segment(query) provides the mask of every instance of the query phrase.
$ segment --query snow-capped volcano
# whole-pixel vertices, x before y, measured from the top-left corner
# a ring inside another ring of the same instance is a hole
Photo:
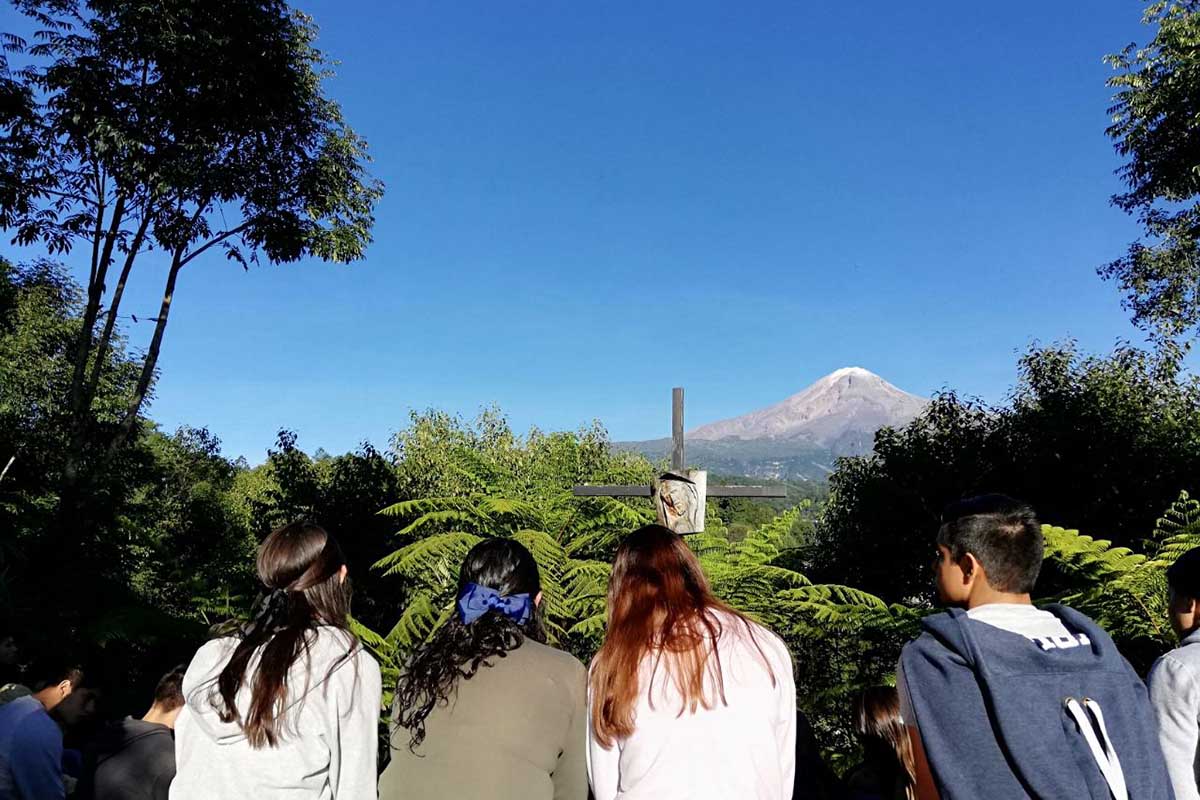
[[[868,451],[875,431],[884,426],[901,426],[912,420],[927,404],[926,400],[902,391],[879,376],[861,367],[846,367],[823,377],[802,391],[772,406],[738,417],[701,426],[687,434],[687,440],[806,440],[840,454]]]

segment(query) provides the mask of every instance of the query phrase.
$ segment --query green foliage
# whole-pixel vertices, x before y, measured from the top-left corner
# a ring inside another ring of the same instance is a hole
[[[349,569],[355,585],[355,611],[364,624],[379,626],[389,623],[405,597],[371,570],[371,565],[390,550],[386,538],[393,526],[375,513],[381,506],[396,502],[400,495],[394,461],[365,442],[353,453],[313,458],[299,448],[297,434],[286,430],[279,432],[276,444],[268,453],[267,461],[257,467],[237,469],[227,495],[232,511],[251,534],[253,541],[259,541],[276,527],[298,519],[309,519],[323,526],[337,538],[347,556]]]
[[[1030,502],[1045,522],[1095,533],[1123,546],[1136,546],[1153,524],[1155,510],[1168,506],[1180,488],[1178,476],[1200,475],[1200,388],[1161,371],[1152,355],[1124,347],[1105,358],[1083,356],[1070,344],[1030,350],[1020,361],[1019,382],[1006,406],[991,407],[947,393],[937,397],[922,415],[904,429],[879,431],[873,455],[840,460],[830,480],[831,494],[803,551],[806,573],[815,579],[852,585],[894,602],[919,601],[928,595],[934,536],[942,508],[951,501],[976,493],[1003,492]]]
[[[1,110],[6,136],[0,150],[0,224],[20,245],[42,244],[52,256],[80,246],[90,251],[87,283],[69,347],[64,348],[68,378],[60,394],[66,426],[54,547],[63,550],[76,529],[100,520],[92,501],[123,450],[142,432],[142,406],[150,396],[181,269],[212,250],[246,267],[262,258],[276,264],[311,256],[338,263],[356,260],[366,251],[381,186],[365,175],[366,145],[344,122],[339,108],[322,90],[329,63],[315,45],[316,25],[282,0],[232,0],[220,3],[65,0],[16,3],[38,28],[34,45],[14,35],[5,35],[4,52],[19,54],[23,67],[15,72],[0,58],[0,94],[10,102]],[[122,349],[117,323],[121,303],[135,267],[154,249],[168,267],[152,334],[132,382],[117,376],[123,390],[115,425],[105,420],[111,351]]]
[[[1153,332],[1167,346],[1166,353],[1177,358],[1176,340],[1200,325],[1200,183],[1200,4],[1194,0],[1162,0],[1150,4],[1144,12],[1143,23],[1156,27],[1154,38],[1144,47],[1132,45],[1106,59],[1118,73],[1108,81],[1116,91],[1110,111],[1113,120],[1108,132],[1119,154],[1128,159],[1119,172],[1129,190],[1112,198],[1114,203],[1128,213],[1136,215],[1143,226],[1146,238],[1132,244],[1125,255],[1100,269],[1101,274],[1119,283],[1135,322]]]
[[[1166,570],[1180,554],[1200,544],[1200,504],[1183,491],[1155,525],[1152,535],[1143,543],[1140,552],[1070,530],[1047,525],[1043,527],[1048,569],[1054,571],[1050,578],[1064,587],[1056,599],[1089,614],[1107,630],[1128,658],[1144,670],[1154,658],[1176,643],[1168,621]]]
[[[524,439],[511,435],[501,418],[488,411],[472,427],[440,413],[414,417],[413,425],[397,437],[398,469],[413,484],[450,491],[447,495],[413,498],[389,506],[381,513],[399,522],[396,549],[378,561],[376,568],[405,586],[407,603],[386,634],[369,631],[363,637],[393,677],[408,650],[426,640],[452,612],[458,569],[467,550],[485,537],[508,537],[523,542],[534,554],[542,573],[546,617],[552,641],[587,661],[602,642],[605,620],[605,600],[612,556],[621,536],[653,519],[647,502],[571,496],[568,489],[577,482],[645,483],[654,475],[651,466],[640,458],[606,451],[599,429],[546,438],[536,431]],[[711,505],[705,533],[686,537],[719,596],[779,633],[797,655],[802,704],[816,719],[824,740],[844,752],[854,748],[848,717],[851,696],[858,688],[883,681],[894,669],[900,645],[913,634],[919,614],[845,585],[815,585],[788,564],[789,548],[808,535],[813,504],[807,503],[732,533]]]

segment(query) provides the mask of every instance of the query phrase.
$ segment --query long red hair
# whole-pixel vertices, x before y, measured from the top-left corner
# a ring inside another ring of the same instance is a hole
[[[663,526],[650,525],[633,532],[620,544],[615,557],[607,595],[608,620],[605,639],[591,666],[590,676],[592,724],[595,737],[605,748],[634,733],[634,714],[639,692],[639,669],[648,653],[655,657],[651,683],[660,667],[682,696],[680,715],[726,703],[721,661],[717,645],[723,630],[721,620],[713,611],[723,612],[744,625],[774,683],[776,677],[755,638],[749,619],[715,597],[697,559],[681,537]]]

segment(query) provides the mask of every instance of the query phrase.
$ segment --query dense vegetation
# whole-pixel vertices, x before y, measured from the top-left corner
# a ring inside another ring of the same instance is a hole
[[[25,1],[18,3],[44,31],[36,46],[10,36],[5,45],[31,64],[17,71],[0,58],[0,227],[52,257],[76,246],[92,254],[83,286],[54,261],[0,262],[0,628],[22,634],[27,652],[74,650],[119,710],[141,705],[154,675],[187,657],[214,623],[246,613],[257,592],[252,563],[256,544],[275,526],[301,517],[318,521],[338,537],[351,560],[358,631],[389,671],[448,614],[457,563],[470,544],[490,535],[517,538],[534,552],[544,573],[551,636],[585,660],[599,644],[609,560],[621,535],[651,518],[646,501],[572,497],[575,483],[645,483],[662,466],[612,448],[600,423],[573,432],[514,432],[496,409],[468,421],[434,410],[412,415],[383,450],[366,443],[345,454],[307,453],[295,432],[283,428],[263,464],[230,460],[206,428],[159,429],[147,415],[178,270],[219,253],[245,265],[311,256],[345,262],[363,254],[380,188],[365,174],[365,147],[320,88],[325,59],[313,46],[313,23],[281,2],[159,3]],[[1123,346],[1107,356],[1083,355],[1071,343],[1030,349],[1020,360],[1012,396],[995,407],[946,392],[905,429],[879,431],[872,455],[840,460],[827,491],[777,504],[743,500],[710,502],[707,532],[689,539],[720,595],[780,632],[796,656],[799,696],[829,751],[840,758],[854,750],[845,720],[853,691],[890,678],[900,648],[932,606],[928,593],[932,536],[943,504],[969,493],[1000,490],[1033,502],[1047,524],[1042,599],[1062,599],[1097,617],[1141,669],[1172,642],[1164,623],[1164,565],[1200,540],[1200,384],[1181,370],[1182,334],[1195,326],[1197,156],[1194,149],[1197,5],[1152,3],[1146,17],[1158,30],[1152,46],[1118,55],[1114,135],[1129,161],[1121,206],[1141,215],[1150,236],[1107,270],[1124,286],[1138,320],[1159,334],[1154,353]],[[129,274],[151,248],[164,255],[169,275],[149,350],[135,353],[122,339],[120,301]],[[268,105],[241,103],[265,84],[272,88]],[[222,49],[249,34],[264,47]]]

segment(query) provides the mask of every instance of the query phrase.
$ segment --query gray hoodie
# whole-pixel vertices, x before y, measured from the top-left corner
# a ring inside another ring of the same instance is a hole
[[[252,748],[236,722],[222,723],[210,700],[217,676],[231,657],[238,640],[227,638],[210,641],[197,652],[185,675],[183,687],[186,702],[175,729],[177,773],[170,791],[171,800],[227,800],[232,797],[264,800],[376,800],[378,725],[381,700],[381,678],[377,663],[343,631],[322,626],[312,642],[309,661],[301,657],[289,672],[287,721],[281,741],[274,747]],[[236,699],[243,719],[249,711],[251,677],[257,665],[257,655],[250,663],[245,684]],[[351,649],[354,653],[330,673],[330,668]]]
[[[1180,647],[1164,655],[1156,662],[1149,675],[1149,690],[1157,721],[1160,744],[1164,753],[1177,800],[1200,800],[1200,666],[1200,630],[1189,633],[1182,641]]]

